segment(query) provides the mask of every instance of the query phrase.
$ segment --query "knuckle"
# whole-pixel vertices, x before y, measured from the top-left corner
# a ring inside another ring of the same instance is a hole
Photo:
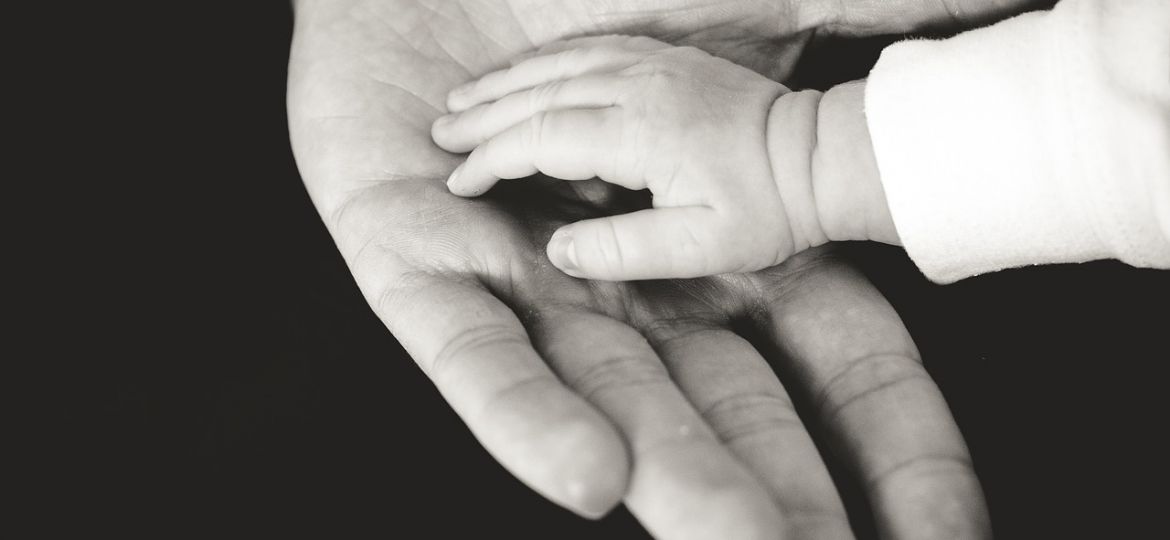
[[[529,119],[524,130],[524,138],[523,143],[526,148],[531,151],[539,147],[547,124],[548,113],[544,111],[536,111]]]
[[[675,72],[659,58],[655,57],[645,63],[646,69],[644,75],[647,85],[653,88],[671,88],[676,81],[677,77]]]
[[[528,106],[529,110],[536,111],[544,110],[555,102],[556,97],[563,87],[563,82],[559,81],[553,81],[538,85],[528,93],[529,99]]]
[[[587,60],[588,49],[573,48],[556,53],[553,60],[556,73],[563,75],[572,72],[582,62]]]
[[[526,335],[515,326],[503,323],[485,323],[466,327],[452,334],[434,355],[426,367],[433,378],[442,379],[460,368],[463,364],[478,357],[475,353],[494,348],[528,347],[529,343]]]
[[[548,372],[515,379],[498,388],[492,390],[483,402],[479,412],[480,417],[490,414],[497,410],[507,410],[509,401],[514,399],[518,395],[531,390],[539,391],[539,387],[547,387],[557,385],[556,379]]]
[[[614,219],[606,219],[601,221],[595,229],[595,239],[599,254],[599,263],[610,275],[622,275],[628,266],[623,252],[621,235],[614,223]]]
[[[575,374],[566,378],[566,383],[588,400],[600,393],[618,390],[629,390],[648,386],[669,384],[669,376],[661,365],[645,355],[635,354],[617,354],[605,358]]]
[[[699,413],[711,425],[720,439],[725,442],[731,442],[756,435],[772,433],[788,430],[805,430],[796,412],[792,402],[785,396],[775,393],[759,391],[725,396],[711,403]]]
[[[975,477],[973,465],[968,456],[959,454],[920,454],[877,471],[868,478],[866,482],[874,489],[910,483],[924,484],[923,489],[930,489],[931,480],[957,476]]]
[[[934,385],[933,381],[920,362],[914,357],[907,354],[895,353],[871,354],[860,356],[847,363],[829,376],[817,401],[818,410],[827,418],[836,416],[845,409],[864,400],[901,391],[910,385]]]
[[[654,318],[643,323],[639,328],[655,347],[660,350],[670,350],[676,347],[686,349],[690,344],[699,342],[705,339],[721,339],[728,337],[725,333],[730,331],[726,329],[730,322],[728,318],[723,312],[696,310],[683,314],[672,314],[668,316]]]

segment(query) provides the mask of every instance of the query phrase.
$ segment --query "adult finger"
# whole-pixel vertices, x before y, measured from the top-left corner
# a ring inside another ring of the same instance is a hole
[[[808,431],[797,414],[787,392],[772,370],[752,345],[733,332],[715,323],[668,317],[642,330],[662,357],[672,377],[721,440],[767,489],[780,510],[786,532],[785,539],[852,539],[848,517],[825,464]]]
[[[541,172],[549,176],[564,180],[582,180],[598,177],[631,189],[642,189],[641,178],[628,172],[628,167],[617,166],[621,150],[621,118],[619,109],[613,107],[604,109],[576,109],[538,112],[528,119],[505,130],[476,148],[448,179],[448,187],[453,194],[464,196],[474,196],[484,193],[500,179],[522,178]]]
[[[770,272],[759,288],[767,293],[757,321],[783,352],[784,359],[800,385],[809,390],[814,415],[830,435],[830,445],[862,480],[884,538],[989,538],[989,521],[980,486],[972,468],[968,450],[941,394],[921,364],[915,346],[895,311],[858,272],[818,251],[805,252]]]
[[[599,412],[562,384],[534,350],[523,327],[508,307],[479,286],[422,273],[405,275],[385,286],[371,300],[374,309],[487,450],[511,473],[545,497],[584,516],[595,518],[607,513],[624,495],[629,475],[624,445],[610,424]]]
[[[828,13],[828,20],[821,25],[832,33],[855,36],[866,36],[907,33],[935,29],[955,29],[970,28],[1005,18],[1028,10],[1051,6],[1056,0],[849,0],[843,1],[836,0],[827,3],[827,10],[805,9],[806,13]]]
[[[489,73],[478,79],[455,88],[448,94],[447,107],[451,113],[462,112],[474,106],[492,102],[511,94],[549,83],[593,74],[617,71],[636,63],[646,55],[642,52],[610,45],[574,48],[550,54],[544,54],[530,58],[509,68]]]
[[[597,75],[542,83],[535,87],[516,91],[495,101],[478,105],[462,112],[440,117],[432,125],[432,137],[438,146],[450,152],[461,153],[470,151],[489,139],[539,113],[562,109],[589,109],[610,107],[616,104],[628,85],[619,77]]]
[[[558,268],[571,276],[610,281],[647,279],[690,278],[734,271],[737,258],[732,256],[738,251],[721,231],[725,230],[722,216],[709,206],[686,206],[648,209],[621,215],[580,221],[563,227],[554,234],[547,247],[547,255]]]
[[[558,303],[545,301],[534,307],[535,315],[529,323],[535,343],[564,381],[607,415],[626,437],[633,465],[626,504],[645,527],[658,539],[777,538],[781,530],[780,518],[764,487],[729,453],[679,391],[644,338],[628,326],[602,314],[547,307]]]

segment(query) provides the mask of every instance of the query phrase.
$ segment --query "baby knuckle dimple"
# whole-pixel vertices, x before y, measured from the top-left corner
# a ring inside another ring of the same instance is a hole
[[[676,83],[683,78],[674,64],[662,57],[656,57],[647,62],[648,66],[648,70],[646,76],[648,81],[654,84],[663,85],[669,87]]]
[[[528,120],[525,129],[523,130],[524,136],[522,142],[527,149],[533,150],[539,147],[546,129],[548,120],[548,114],[544,111],[536,111]]]
[[[552,81],[535,86],[528,94],[528,105],[529,109],[534,111],[541,110],[549,106],[554,100],[557,93],[560,92],[563,83],[560,81]]]
[[[593,243],[596,247],[597,263],[602,271],[612,276],[622,275],[627,267],[627,263],[623,249],[623,240],[619,231],[615,226],[612,219],[605,219],[598,222],[597,226],[593,227]]]
[[[634,76],[641,84],[648,85],[669,80],[672,76],[668,69],[667,63],[659,55],[651,55],[630,66],[624,70],[628,74]]]
[[[592,51],[587,48],[572,48],[555,54],[554,61],[556,72],[562,74],[572,71],[575,67],[588,60],[588,56]]]

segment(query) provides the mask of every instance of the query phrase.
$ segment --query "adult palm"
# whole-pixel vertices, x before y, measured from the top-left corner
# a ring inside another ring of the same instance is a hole
[[[591,33],[634,31],[696,44],[760,68],[773,51],[785,59],[766,72],[784,75],[817,24],[845,19],[823,12],[774,7],[815,4],[750,1],[715,4],[674,0],[615,3],[596,1],[300,0],[297,9],[289,82],[289,118],[295,154],[310,194],[371,306],[489,451],[511,472],[543,495],[585,516],[599,516],[622,499],[651,533],[662,538],[849,537],[849,524],[824,462],[764,355],[732,330],[732,322],[754,327],[767,344],[762,347],[812,405],[809,415],[865,488],[881,529],[890,537],[985,536],[987,516],[961,437],[897,315],[861,277],[826,251],[809,252],[763,273],[678,282],[604,283],[571,279],[550,266],[543,247],[553,228],[598,211],[552,182],[500,189],[490,197],[467,201],[448,194],[442,181],[462,159],[434,147],[428,134],[449,89],[551,39]]]

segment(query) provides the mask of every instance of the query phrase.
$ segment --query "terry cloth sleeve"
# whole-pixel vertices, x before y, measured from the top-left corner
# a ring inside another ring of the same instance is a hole
[[[1065,0],[1050,11],[1032,12],[944,40],[909,40],[886,47],[869,77],[865,96],[866,116],[882,182],[900,239],[911,258],[930,279],[944,283],[991,271],[1032,264],[1075,262],[1113,258],[1135,266],[1170,268],[1170,0]]]

